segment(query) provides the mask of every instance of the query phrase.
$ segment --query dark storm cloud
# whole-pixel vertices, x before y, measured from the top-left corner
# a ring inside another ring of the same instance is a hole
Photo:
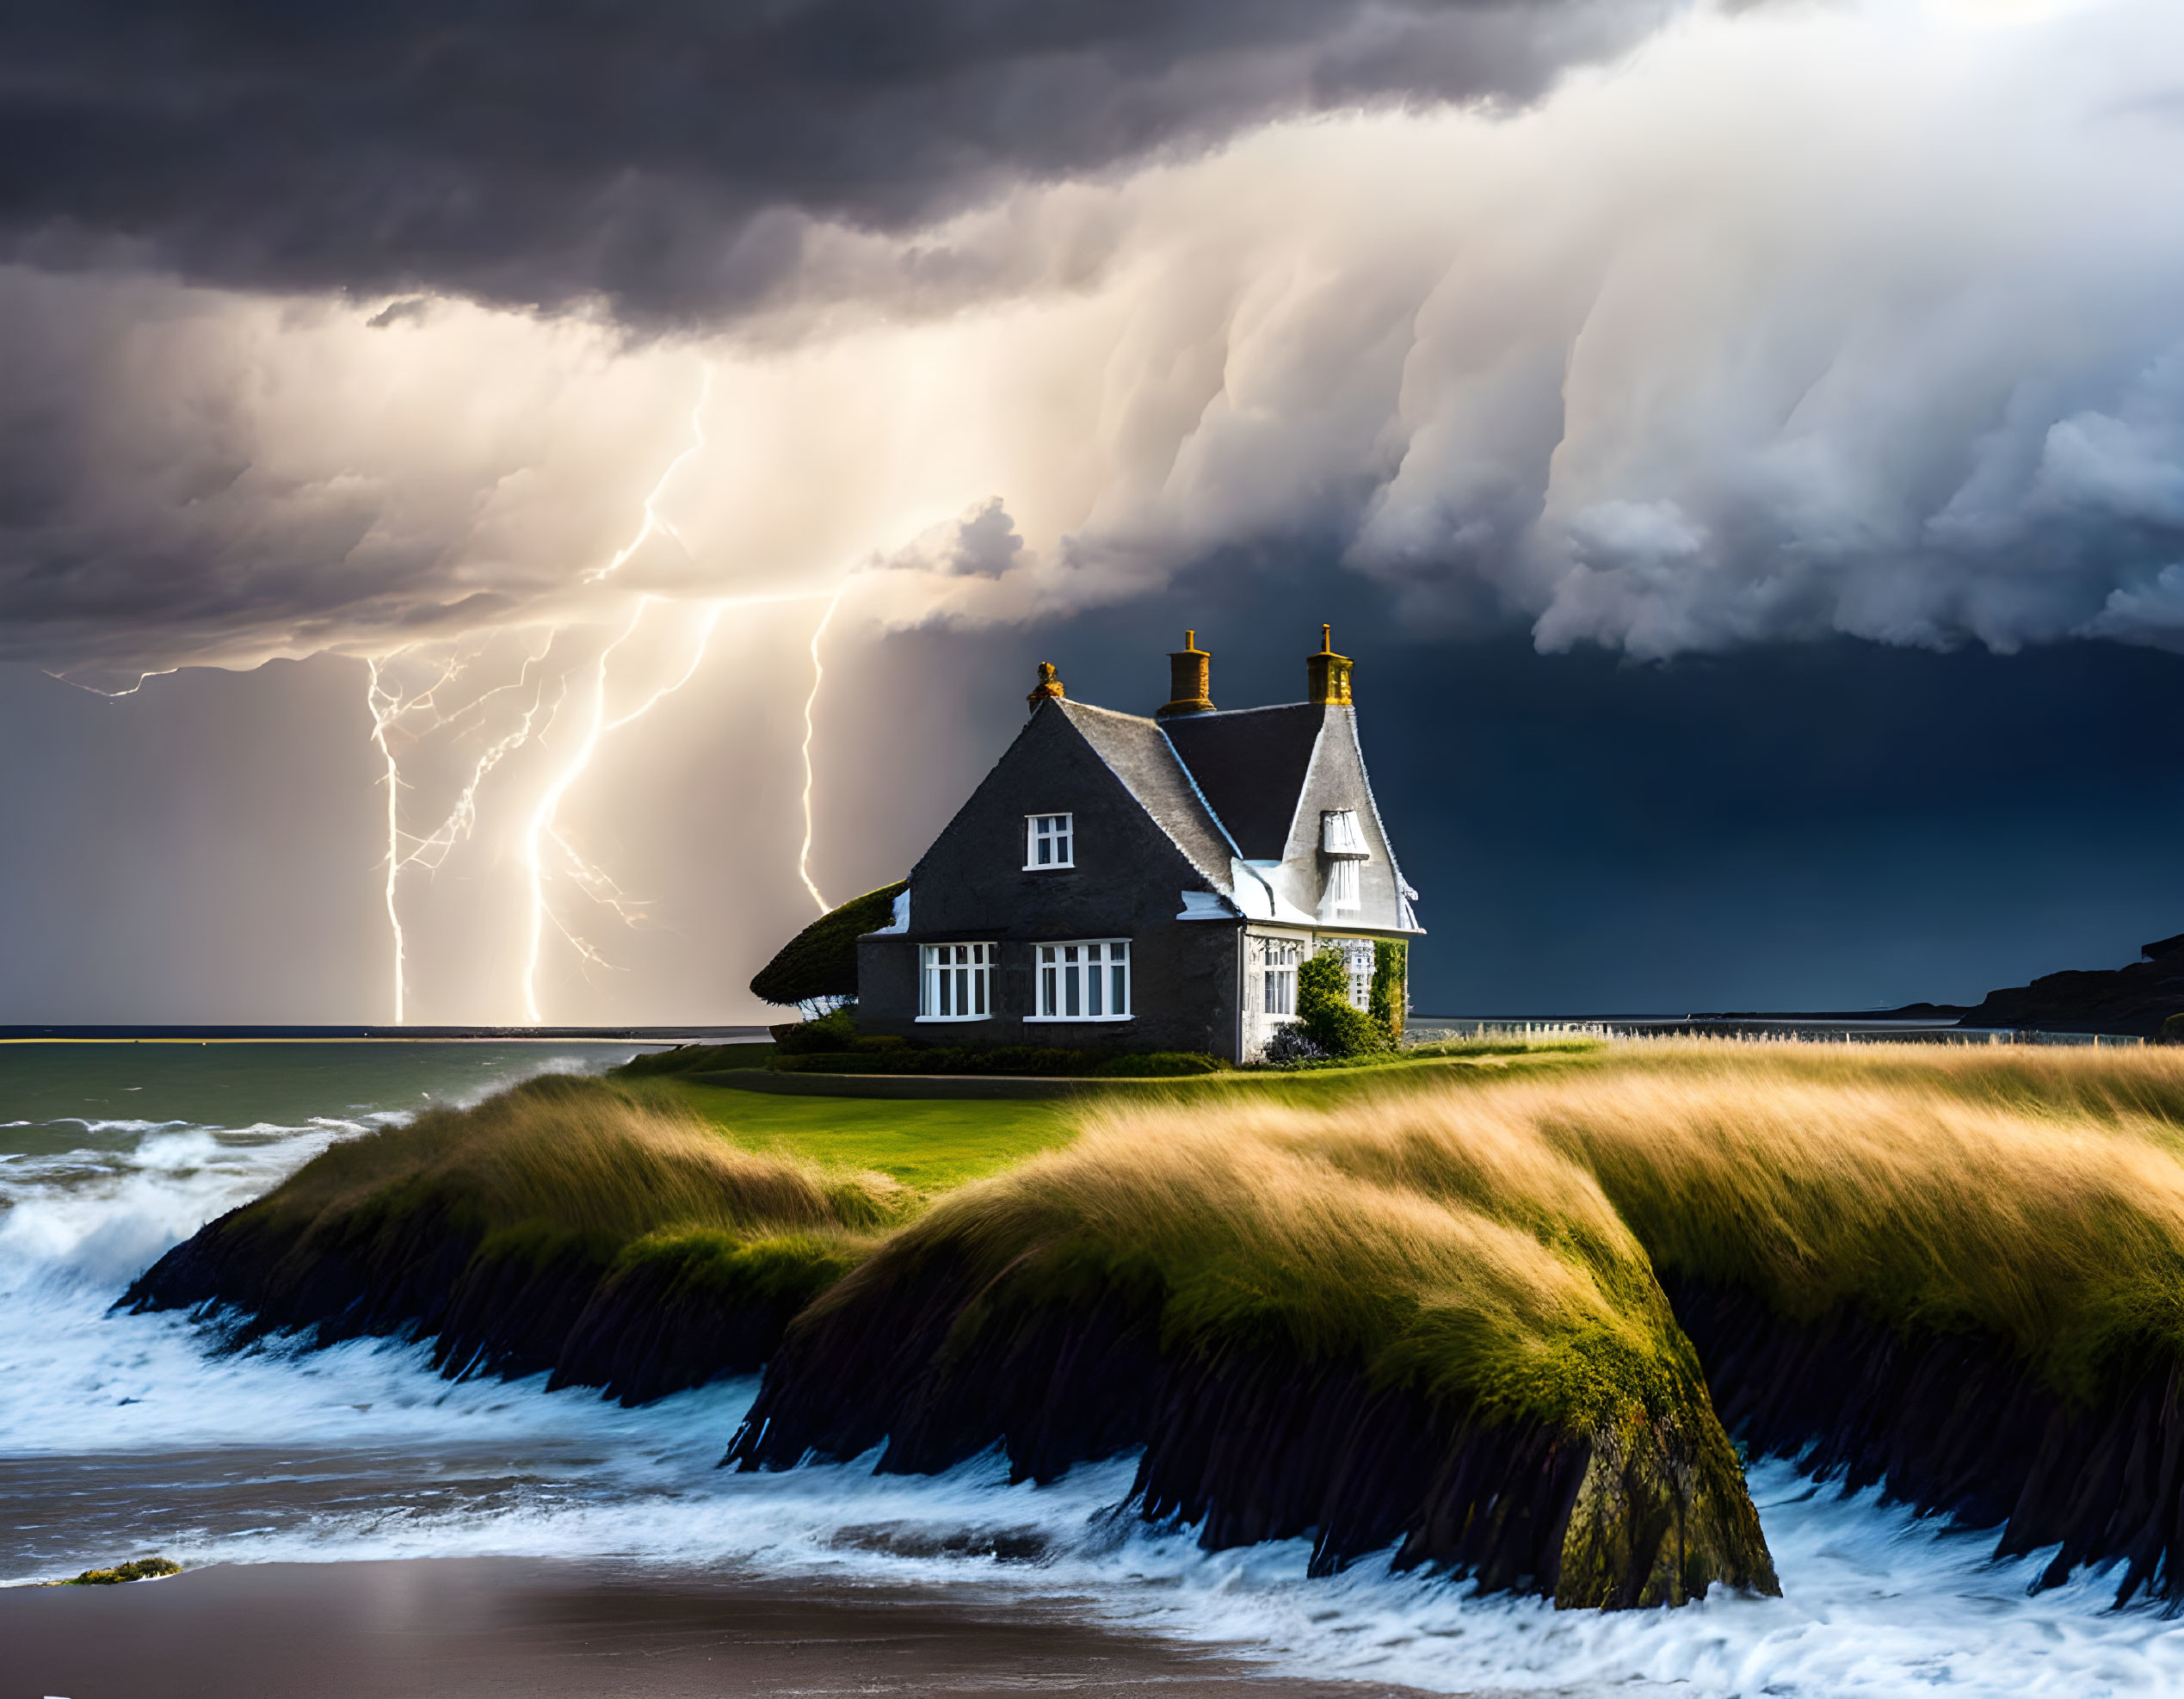
[[[2184,829],[2184,744],[2174,705],[2184,692],[2184,657],[2076,640],[2002,656],[1972,646],[1946,653],[1838,639],[1641,664],[1592,648],[1542,657],[1519,638],[1455,643],[1421,630],[1392,598],[1302,550],[1241,571],[1221,562],[1142,600],[1031,628],[1003,650],[991,636],[927,630],[891,639],[901,658],[872,669],[867,725],[916,680],[971,679],[987,761],[1021,726],[1034,659],[1056,661],[1071,699],[1144,714],[1168,695],[1166,652],[1190,626],[1212,654],[1212,697],[1225,710],[1298,700],[1323,619],[1354,663],[1359,722],[1377,795],[1428,935],[1415,948],[1412,996],[1423,1013],[1548,1015],[1878,1008],[1926,998],[1975,1003],[1988,990],[2063,968],[2122,966],[2144,942],[2184,929],[2173,850]],[[837,843],[836,855],[862,857],[833,878],[868,887],[896,874],[861,836]],[[916,731],[891,726],[871,751],[835,760],[900,769]],[[933,833],[961,790],[941,786],[917,825]]]
[[[0,233],[16,256],[63,265],[145,260],[227,286],[373,292],[428,287],[504,302],[553,304],[602,293],[639,318],[694,315],[760,299],[796,268],[807,218],[899,230],[1020,181],[1080,174],[1168,146],[1201,146],[1252,120],[1363,102],[1530,96],[1564,63],[1622,46],[1675,8],[1678,0],[605,0],[563,4],[194,5],[91,0],[9,8],[0,17]]]

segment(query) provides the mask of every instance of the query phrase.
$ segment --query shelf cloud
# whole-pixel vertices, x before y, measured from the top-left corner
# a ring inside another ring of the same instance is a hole
[[[610,602],[844,592],[885,623],[1002,621],[1121,599],[1192,569],[1247,571],[1267,554],[1333,559],[1395,590],[1416,621],[1652,657],[1823,635],[2002,650],[2081,634],[2184,648],[2184,17],[2155,0],[2045,6],[1867,0],[1834,7],[1465,6],[566,8],[503,44],[478,12],[273,22],[238,6],[165,40],[126,8],[89,6],[6,44],[0,299],[0,641],[8,655],[87,676],[325,650],[371,654],[426,635],[597,615]],[[651,496],[665,523],[609,573]]]
[[[86,264],[125,256],[228,287],[295,291],[437,291],[517,306],[600,299],[637,322],[705,317],[766,298],[794,277],[813,223],[904,232],[1028,181],[1059,181],[1157,156],[1186,157],[1247,126],[1361,104],[1530,98],[1564,65],[1622,49],[1671,12],[1678,0],[628,0],[523,7],[401,0],[355,9],[87,0],[77,5],[15,9],[0,38],[0,229],[18,258]]]

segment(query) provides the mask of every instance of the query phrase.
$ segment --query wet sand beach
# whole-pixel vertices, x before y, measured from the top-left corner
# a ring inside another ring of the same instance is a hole
[[[1379,1684],[1301,1680],[1266,1676],[1235,1657],[1108,1631],[1074,1620],[1060,1601],[984,1614],[929,1590],[792,1587],[766,1582],[517,1559],[452,1559],[212,1566],[161,1581],[101,1588],[15,1587],[0,1592],[0,1698],[145,1699],[676,1699],[699,1695],[974,1695],[1040,1691],[1188,1699],[1406,1699],[1417,1690]]]

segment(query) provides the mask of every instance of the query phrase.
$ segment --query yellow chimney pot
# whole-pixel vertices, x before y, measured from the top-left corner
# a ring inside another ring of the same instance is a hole
[[[1331,624],[1323,624],[1322,650],[1307,657],[1308,677],[1308,701],[1316,705],[1348,707],[1353,704],[1351,683],[1352,660],[1333,652],[1331,643]]]
[[[1185,649],[1171,652],[1171,700],[1155,712],[1158,719],[1217,711],[1210,695],[1210,653],[1196,647],[1194,629],[1187,631]]]

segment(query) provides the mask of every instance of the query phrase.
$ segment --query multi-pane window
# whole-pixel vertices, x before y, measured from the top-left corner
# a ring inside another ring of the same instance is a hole
[[[1327,898],[1330,911],[1336,912],[1358,910],[1361,907],[1360,862],[1353,859],[1337,859],[1330,863]]]
[[[920,1021],[971,1020],[988,1018],[992,1011],[991,977],[998,947],[991,943],[961,943],[921,946]]]
[[[1035,946],[1034,964],[1036,1014],[1029,1018],[1039,1020],[1120,1020],[1132,1016],[1129,942],[1109,940]]]
[[[1302,948],[1299,941],[1271,938],[1261,941],[1264,1014],[1285,1016],[1295,1014],[1298,971]]]
[[[1073,815],[1069,813],[1027,815],[1025,867],[1028,869],[1073,867]]]

